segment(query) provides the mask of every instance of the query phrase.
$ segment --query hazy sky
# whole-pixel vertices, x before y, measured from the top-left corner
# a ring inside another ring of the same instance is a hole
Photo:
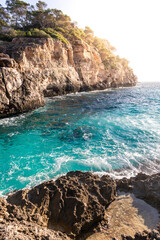
[[[116,47],[118,56],[119,55],[126,58],[130,61],[130,65],[138,77],[139,81],[160,81],[160,0],[90,0],[44,0],[48,5],[48,7],[61,9],[64,13],[69,15],[73,21],[77,21],[80,27],[84,28],[86,26],[91,27],[94,31],[96,36],[108,39],[112,45]],[[38,1],[32,0],[27,0],[25,1],[34,5]],[[3,5],[6,0],[0,0]]]

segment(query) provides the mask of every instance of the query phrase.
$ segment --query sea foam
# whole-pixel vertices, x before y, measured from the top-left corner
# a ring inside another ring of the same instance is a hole
[[[134,176],[139,172],[143,172],[149,174],[160,172],[160,84],[151,84],[140,84],[133,88],[118,89],[72,94],[46,99],[46,106],[37,110],[14,117],[2,119],[0,121],[0,180],[1,178],[0,191],[1,194],[17,189],[28,187],[38,184],[45,180],[54,179],[72,170],[91,171],[100,175],[108,174],[117,178]]]

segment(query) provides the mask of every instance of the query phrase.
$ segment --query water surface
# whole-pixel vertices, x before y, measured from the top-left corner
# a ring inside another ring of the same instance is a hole
[[[125,176],[134,175],[140,171],[148,173],[160,172],[160,83],[153,83],[151,84],[139,84],[133,88],[125,88],[106,91],[72,94],[65,96],[46,99],[47,103],[45,107],[41,108],[29,113],[13,117],[0,120],[0,193],[2,194],[15,189],[32,186],[41,182],[58,176],[72,170],[92,171],[102,173],[109,173],[115,176]]]

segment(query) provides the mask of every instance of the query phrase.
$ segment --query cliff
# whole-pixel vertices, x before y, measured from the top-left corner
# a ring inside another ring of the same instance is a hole
[[[106,69],[103,64],[100,56],[96,48],[90,46],[82,40],[76,40],[72,41],[72,46],[70,43],[66,45],[61,41],[50,38],[16,38],[9,42],[5,42],[1,41],[0,46],[0,117],[4,117],[28,111],[44,105],[45,103],[44,97],[50,97],[75,92],[83,91],[100,90],[115,87],[127,87],[136,85],[137,78],[129,68],[125,68],[120,63],[117,69],[110,68]]]

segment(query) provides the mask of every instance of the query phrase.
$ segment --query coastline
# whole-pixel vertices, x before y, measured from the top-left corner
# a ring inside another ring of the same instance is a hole
[[[110,176],[121,177],[125,176],[129,177],[135,175],[136,172],[143,172],[147,174],[156,173],[159,167],[159,160],[155,161],[159,157],[159,152],[158,148],[159,144],[158,128],[159,124],[158,111],[155,111],[154,106],[158,106],[155,101],[153,107],[148,105],[145,114],[141,115],[141,102],[136,101],[137,92],[136,88],[130,88],[130,90],[124,90],[121,96],[121,90],[114,90],[115,94],[95,94],[85,97],[69,97],[63,97],[63,100],[50,100],[46,107],[36,110],[31,113],[20,115],[16,117],[0,120],[2,141],[0,158],[9,160],[9,182],[3,169],[1,173],[2,182],[1,189],[3,193],[11,191],[18,188],[31,187],[41,183],[46,180],[53,179],[60,174],[65,174],[69,171],[75,170],[90,171],[96,172],[101,175],[104,175],[103,171],[109,172]],[[116,145],[117,153],[112,153],[111,157],[108,156],[109,154],[104,155],[103,148],[105,149],[105,140],[101,148],[97,143],[101,141],[103,136],[109,145],[108,141],[111,132]],[[125,99],[125,95],[132,95],[128,102],[132,101],[133,97],[136,104],[131,105],[139,112],[131,114]],[[136,138],[137,144],[136,149],[132,148],[132,139],[130,139],[128,144],[124,136]],[[32,143],[25,140],[29,139],[30,135],[36,138],[34,148],[32,148]],[[77,113],[76,121],[70,121],[74,109],[78,109]],[[60,151],[57,146],[61,148],[65,153],[63,158],[59,158],[59,152],[55,153],[56,150]],[[94,147],[94,142],[99,152],[93,151],[89,147],[90,143]],[[81,115],[81,111],[89,110],[92,114]],[[117,98],[121,99],[118,103],[114,105],[114,100],[118,92]],[[118,146],[125,141],[125,145],[120,152]],[[74,146],[78,154],[73,157],[72,150]],[[148,97],[152,94],[155,86],[147,85],[153,90],[149,92]],[[116,131],[117,125],[122,131],[122,136],[120,136],[120,132]],[[97,130],[101,130],[103,134],[96,136]],[[132,116],[137,116],[137,121],[132,121]],[[14,151],[12,156],[10,149],[11,143]],[[90,123],[90,128],[86,127],[89,120],[93,120]],[[77,144],[82,142],[80,152]],[[111,96],[112,100],[107,107],[108,100]],[[110,125],[112,128],[112,121],[114,125],[113,129],[110,133]],[[38,169],[41,163],[43,165],[42,170]],[[115,171],[115,169],[123,169],[122,175],[119,170]],[[116,112],[122,112],[121,118]],[[149,149],[143,155],[143,149]],[[58,144],[54,144],[52,139],[55,139]],[[113,168],[108,165],[112,163],[113,158]],[[119,108],[119,103],[125,104]],[[5,139],[7,139],[7,147],[5,144]],[[72,163],[77,165],[72,168]],[[100,108],[100,114],[96,111]],[[49,159],[45,163],[43,159]],[[100,122],[101,128],[97,127]],[[90,152],[84,150],[89,148]],[[44,116],[47,121],[44,123]],[[61,139],[61,132],[64,133]],[[73,124],[71,129],[69,124]],[[126,167],[131,166],[131,170]],[[123,168],[123,159],[125,161]],[[102,114],[105,110],[106,114]],[[60,118],[60,123],[57,122]],[[146,168],[147,163],[149,168]],[[96,122],[94,119],[96,115]],[[152,113],[150,110],[152,107]]]
[[[23,38],[15,38],[9,43],[5,44],[5,42],[1,45],[0,52],[0,72],[1,86],[0,94],[1,98],[0,114],[0,118],[14,115],[20,113],[27,112],[45,105],[45,97],[50,97],[64,95],[68,93],[84,92],[95,90],[102,90],[108,88],[113,88],[135,86],[137,82],[137,78],[129,67],[119,63],[115,69],[110,66],[106,69],[97,48],[90,46],[82,40],[78,39],[66,45],[60,40],[49,38]]]
[[[92,29],[87,26],[83,30],[67,15],[60,10],[47,7],[47,3],[39,1],[34,5],[21,1],[14,1],[10,0],[4,6],[0,4],[0,59],[0,177],[1,181],[0,192],[0,240],[160,240],[160,120],[160,86],[158,82],[148,84],[141,81],[158,79],[154,70],[156,66],[148,61],[138,61],[142,54],[147,52],[148,59],[156,59],[150,56],[149,44],[143,53],[143,46],[138,53],[136,50],[137,38],[135,43],[130,48],[139,64],[138,68],[143,78],[139,80],[132,69],[128,60],[117,55],[117,50],[108,40],[97,37]],[[150,76],[145,73],[146,66],[150,71],[153,65],[153,70]],[[118,15],[112,14],[110,27]],[[99,24],[99,29],[104,27],[104,22]],[[117,32],[124,35],[129,31],[123,31]],[[132,22],[128,21],[132,25],[128,28],[133,32]],[[111,10],[108,4],[105,10]],[[103,12],[96,9],[96,14]],[[87,18],[91,15],[87,11]],[[129,14],[126,19],[130,20]]]
[[[0,239],[5,236],[6,239],[17,239],[18,234],[24,234],[23,238],[19,239],[34,239],[37,237],[40,239],[114,239],[115,235],[111,238],[107,237],[107,234],[114,229],[114,224],[110,228],[109,220],[106,216],[107,211],[111,210],[110,219],[113,215],[115,217],[116,202],[121,205],[118,205],[119,213],[118,217],[124,213],[124,209],[128,204],[124,198],[128,199],[127,195],[130,196],[130,202],[141,201],[145,201],[144,204],[141,202],[141,209],[137,206],[135,207],[140,214],[137,215],[136,220],[140,218],[141,224],[143,221],[141,228],[136,227],[138,232],[140,228],[146,230],[141,235],[147,234],[151,236],[154,235],[154,239],[159,239],[158,227],[154,232],[153,229],[145,228],[145,216],[142,222],[142,210],[144,211],[143,206],[148,203],[153,213],[151,217],[157,219],[158,210],[160,213],[160,173],[152,175],[151,176],[140,173],[135,177],[129,179],[125,178],[119,180],[115,180],[108,176],[104,176],[100,177],[89,172],[84,173],[79,171],[74,172],[70,172],[54,181],[52,180],[41,184],[30,189],[19,190],[8,195],[7,199],[0,198]],[[151,239],[153,238],[140,238],[132,237],[137,233],[131,230],[131,237],[121,236],[115,239]],[[133,214],[133,207],[131,207],[127,214]],[[9,233],[6,226],[14,230]],[[123,196],[117,195],[119,191],[123,192]],[[32,230],[36,228],[38,229],[37,233]],[[32,232],[33,238],[30,238],[30,232]],[[6,234],[12,234],[9,238]],[[120,197],[121,199],[122,204],[120,204]],[[28,232],[24,230],[28,228]],[[131,224],[134,225],[134,220]],[[138,226],[136,222],[135,227]],[[121,234],[123,235],[123,228]]]

